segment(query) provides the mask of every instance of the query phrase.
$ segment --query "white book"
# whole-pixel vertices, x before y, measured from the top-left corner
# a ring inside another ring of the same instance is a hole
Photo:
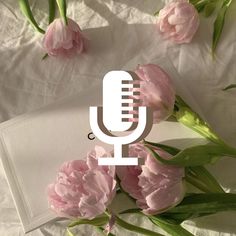
[[[112,150],[112,147],[101,143],[96,137],[93,141],[88,139],[88,135],[91,131],[89,123],[89,106],[102,105],[102,89],[101,84],[83,93],[40,109],[34,112],[20,116],[0,124],[0,155],[7,179],[25,232],[29,232],[54,219],[56,219],[56,215],[49,209],[46,191],[48,184],[54,181],[56,177],[57,171],[63,162],[75,159],[83,159],[89,150],[93,149],[95,145],[102,145]],[[152,130],[147,139],[155,142],[168,141],[169,139],[169,144],[180,146],[188,146],[196,142],[202,142],[198,135],[182,125],[175,122],[162,122],[161,124],[153,126]],[[164,63],[163,66],[171,74],[178,85],[179,83],[176,72],[168,63]]]

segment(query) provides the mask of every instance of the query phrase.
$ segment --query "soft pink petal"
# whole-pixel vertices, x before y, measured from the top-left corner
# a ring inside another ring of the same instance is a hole
[[[81,30],[78,24],[72,20],[68,18],[68,25],[65,25],[65,24],[62,19],[56,19],[49,25],[43,40],[43,45],[45,49],[50,56],[56,56],[71,57],[78,53],[78,54],[84,52],[86,48],[87,50],[88,45],[87,41],[83,35]]]
[[[160,31],[164,36],[166,38],[172,39],[174,42],[179,44],[184,43],[190,43],[197,30],[199,26],[199,17],[198,13],[192,4],[186,1],[184,1],[178,0],[180,1],[175,1],[168,4],[161,10],[159,15],[158,18],[157,24]]]
[[[132,197],[136,199],[137,206],[141,208],[145,214],[156,214],[174,206],[181,201],[183,197],[185,192],[183,184],[184,168],[167,165],[160,163],[151,155],[149,153],[143,145],[139,144],[130,145],[129,156],[132,152],[132,155],[137,157],[142,156],[145,161],[144,165],[140,167],[121,167],[117,168],[117,173],[121,181],[121,185],[124,190],[129,193]],[[156,151],[164,158],[168,159],[172,157],[167,153],[162,150],[158,149]]]
[[[96,155],[97,152],[107,153],[102,148],[96,147],[96,150],[91,151],[86,160],[75,160],[64,163],[59,170],[56,181],[48,186],[48,199],[50,208],[56,212],[60,216],[71,218],[86,218],[91,219],[104,212],[107,207],[115,196],[116,192],[116,184],[114,167],[107,167],[105,168],[98,166]]]

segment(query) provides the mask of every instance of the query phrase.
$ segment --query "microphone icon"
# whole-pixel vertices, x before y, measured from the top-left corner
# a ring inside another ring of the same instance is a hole
[[[103,77],[103,107],[90,107],[90,125],[94,135],[102,141],[106,143],[114,145],[114,157],[110,157],[98,158],[98,165],[138,165],[141,158],[133,157],[128,157],[128,145],[136,142],[146,137],[152,128],[152,113],[150,109],[146,107],[138,105],[140,101],[139,99],[140,91],[139,92],[140,85],[140,81],[136,79],[136,75],[131,76],[132,71],[129,73],[125,71],[110,71]]]

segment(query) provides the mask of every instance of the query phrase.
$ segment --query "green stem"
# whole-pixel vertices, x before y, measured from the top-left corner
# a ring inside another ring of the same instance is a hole
[[[186,181],[191,184],[195,187],[202,191],[203,192],[208,193],[212,192],[207,188],[209,187],[207,187],[203,184],[202,183],[202,182],[198,180],[194,177],[190,175],[186,175],[185,178]]]
[[[218,182],[214,177],[205,167],[201,166],[196,166],[194,167],[190,167],[186,168],[186,177],[193,178],[194,178],[200,182],[198,183],[202,183],[202,185],[208,189],[208,192],[215,193],[223,193],[225,192]]]
[[[63,18],[66,25],[68,24],[67,15],[66,16],[67,7],[66,0],[56,0],[59,10],[60,14],[61,17]]]
[[[149,216],[149,218],[153,223],[161,228],[165,231],[172,236],[194,236],[194,235],[182,227],[181,225],[170,223],[166,220],[164,220],[160,217],[153,216]]]
[[[213,132],[208,124],[204,121],[202,119],[200,116],[189,108],[187,107],[182,107],[178,106],[178,111],[175,112],[174,115],[179,122],[190,128],[204,137],[208,139],[214,143],[221,145],[225,145],[225,143]]]
[[[177,120],[179,122],[190,128],[212,142],[224,148],[225,151],[228,156],[232,157],[236,157],[236,149],[230,146],[223,141],[211,128],[204,120],[185,103],[181,97],[177,96],[176,97],[175,108],[173,114],[173,115]]]
[[[149,236],[165,236],[156,232],[151,231],[147,229],[136,226],[129,223],[128,223],[117,216],[116,217],[116,221],[117,225],[118,225],[130,231],[138,233]]]
[[[35,19],[32,13],[28,0],[18,0],[20,8],[22,12],[23,13],[30,23],[34,28],[34,29],[43,34],[46,32],[41,28],[40,28]]]
[[[195,5],[196,8],[201,7],[207,4],[208,2],[209,4],[209,0],[200,0],[202,1],[198,1]]]
[[[49,10],[49,24],[55,19],[56,7],[56,0],[48,0]]]
[[[224,149],[228,152],[226,154],[230,157],[236,157],[236,149],[235,148],[230,146],[225,143],[223,143],[225,144],[221,146],[225,148]]]

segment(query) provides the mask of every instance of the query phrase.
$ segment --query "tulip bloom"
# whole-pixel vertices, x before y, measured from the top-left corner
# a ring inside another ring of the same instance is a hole
[[[158,65],[150,64],[144,65],[139,65],[135,71],[134,71],[137,75],[141,81],[140,84],[140,97],[139,97],[141,105],[146,106],[152,108],[153,112],[153,122],[158,123],[168,118],[172,113],[174,108],[175,100],[175,91],[170,79],[169,75],[162,69]]]
[[[76,22],[69,18],[68,19],[68,23],[66,26],[63,20],[64,19],[55,19],[48,27],[43,40],[43,46],[47,53],[51,56],[59,56],[70,57],[77,54],[84,52],[87,46],[87,40],[83,35],[81,30],[79,26]]]
[[[183,199],[185,192],[183,181],[184,173],[184,168],[177,167],[160,163],[149,153],[143,145],[139,144],[130,145],[129,151],[129,155],[138,157],[144,159],[144,165],[140,166],[133,166],[117,167],[117,174],[120,179],[122,188],[132,197],[136,199],[136,203],[139,208],[143,209],[143,212],[148,215],[153,215],[158,214],[165,211],[170,208],[175,206]],[[169,154],[160,149],[154,150],[163,158],[172,158]]]
[[[190,43],[197,30],[199,26],[199,16],[197,11],[193,5],[187,1],[185,0],[178,0],[172,2],[168,4],[162,9],[159,12],[157,24],[160,31],[165,37],[170,39],[176,43],[180,44],[185,43]]]
[[[60,216],[72,218],[79,218],[92,219],[104,212],[109,204],[110,204],[116,193],[115,166],[98,166],[97,158],[106,156],[108,155],[105,150],[101,147],[96,146],[94,150],[89,153],[86,160],[75,160],[64,163],[58,172],[56,181],[48,186],[48,197],[50,208],[56,212]]]

